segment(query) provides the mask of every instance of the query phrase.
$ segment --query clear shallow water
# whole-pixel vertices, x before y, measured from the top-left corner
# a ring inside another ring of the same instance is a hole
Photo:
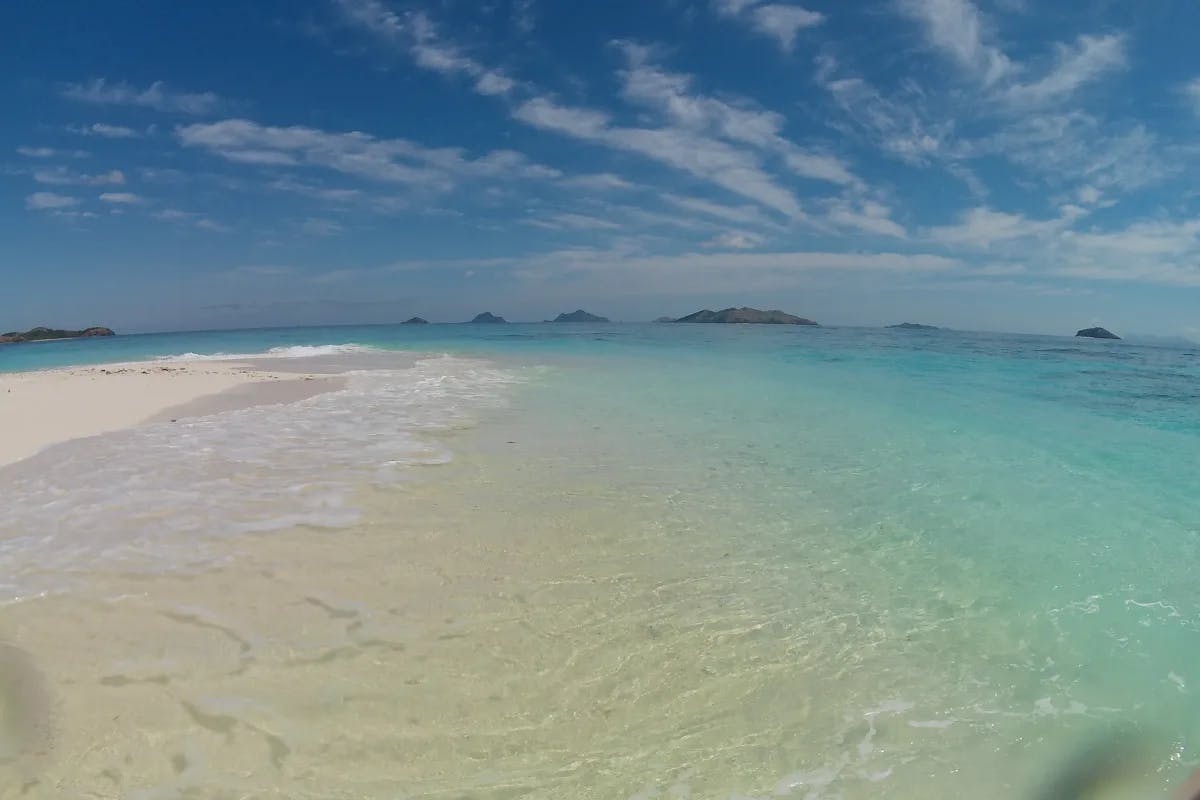
[[[1193,350],[1043,337],[733,326],[542,326],[325,329],[178,335],[35,346],[18,366],[0,350],[0,369],[189,353],[257,353],[273,348],[355,344],[378,349],[454,353],[455,359],[423,362],[424,373],[381,370],[378,353],[328,352],[323,359],[376,359],[352,396],[324,395],[309,411],[249,410],[263,419],[197,422],[196,441],[220,458],[239,460],[264,480],[196,522],[197,499],[186,495],[137,541],[152,553],[199,536],[253,530],[279,515],[272,498],[286,486],[311,486],[306,469],[320,450],[322,480],[337,489],[337,513],[356,510],[344,486],[375,481],[382,463],[414,468],[452,455],[434,434],[471,417],[504,427],[487,451],[492,505],[471,513],[470,526],[536,532],[548,518],[566,519],[580,537],[548,561],[584,585],[542,578],[537,630],[557,630],[538,672],[526,647],[490,673],[511,689],[509,715],[494,720],[510,747],[490,753],[490,771],[447,765],[419,784],[430,795],[524,783],[535,796],[588,795],[589,782],[564,782],[562,769],[580,759],[609,766],[586,774],[598,796],[987,797],[1011,797],[1087,741],[1129,729],[1147,751],[1129,771],[1157,790],[1197,760],[1200,596],[1192,574],[1200,548],[1198,357]],[[53,550],[84,535],[70,520],[138,520],[137,495],[110,491],[143,479],[131,468],[89,493],[63,493]],[[576,731],[558,748],[510,725],[517,709],[547,703],[578,710],[605,703],[621,724]],[[13,530],[46,512],[45,487],[24,486],[6,507],[5,525]],[[152,428],[95,443],[155,459]],[[5,558],[33,558],[39,541],[9,539]],[[318,501],[309,523],[348,525]],[[100,511],[86,504],[94,494],[119,498]],[[167,471],[161,480],[186,483],[196,476]],[[489,717],[477,708],[461,724]]]

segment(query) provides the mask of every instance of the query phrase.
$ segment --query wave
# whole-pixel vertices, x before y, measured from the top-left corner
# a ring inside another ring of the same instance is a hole
[[[346,373],[346,387],[291,404],[258,406],[212,415],[138,427],[55,446],[6,473],[5,495],[13,500],[0,505],[0,593],[12,599],[59,588],[52,575],[62,576],[99,559],[132,571],[170,569],[220,558],[223,549],[205,544],[219,537],[301,526],[337,529],[355,523],[362,512],[352,499],[361,485],[391,486],[403,482],[413,469],[449,462],[454,456],[437,433],[474,424],[481,414],[504,405],[510,388],[522,378],[482,360],[446,356],[422,358],[404,369],[355,369]],[[274,348],[274,358],[357,352],[357,345]]]
[[[207,361],[236,361],[240,360],[280,358],[303,358],[354,353],[383,352],[380,348],[354,343],[343,344],[301,345],[274,347],[262,352],[252,353],[224,353],[202,354],[191,352],[160,357],[154,360],[165,362]]]

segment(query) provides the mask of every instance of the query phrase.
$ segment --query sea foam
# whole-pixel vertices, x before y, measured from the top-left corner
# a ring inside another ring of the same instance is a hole
[[[354,343],[345,344],[301,345],[274,347],[260,353],[222,353],[202,354],[190,352],[159,357],[155,361],[166,362],[215,361],[228,361],[255,360],[276,358],[286,359],[373,352],[385,352],[376,348]]]
[[[472,423],[479,413],[504,402],[505,390],[519,378],[482,361],[450,357],[420,359],[409,369],[350,371],[345,388],[291,404],[253,407],[215,415],[145,426],[59,445],[6,471],[6,503],[0,506],[0,593],[11,598],[55,588],[39,578],[107,565],[117,570],[151,570],[214,559],[205,544],[213,538],[303,525],[336,528],[352,524],[360,515],[348,498],[362,484],[395,484],[415,467],[448,462],[452,454],[433,434]]]

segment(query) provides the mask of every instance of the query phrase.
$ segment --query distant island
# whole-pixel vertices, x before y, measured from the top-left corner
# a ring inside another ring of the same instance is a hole
[[[939,327],[930,325],[906,322],[898,324],[885,326],[890,329],[896,329],[922,331],[933,331],[942,330]]]
[[[429,324],[428,320],[425,319],[418,316],[415,316],[407,320],[400,324],[407,325],[422,325]]]
[[[1094,327],[1080,330],[1074,335],[1077,337],[1116,340],[1120,340],[1120,337],[1101,327]]]
[[[471,322],[474,323],[501,324],[508,322],[503,317],[497,316],[489,312],[484,312],[477,315]]]
[[[652,322],[657,323],[672,323],[676,321],[674,317],[664,316],[657,318]]]
[[[17,343],[79,338],[104,337],[115,336],[114,330],[104,327],[92,327],[81,330],[52,329],[45,327],[36,327],[28,331],[22,332],[11,332],[0,334],[0,343]]]
[[[561,313],[552,321],[556,323],[578,323],[582,322],[591,323],[606,323],[611,321],[609,319],[601,316],[594,315],[581,309],[568,313]]]
[[[673,320],[677,323],[774,324],[782,324],[815,326],[819,323],[777,310],[765,311],[747,307],[724,309],[716,312],[707,309]]]

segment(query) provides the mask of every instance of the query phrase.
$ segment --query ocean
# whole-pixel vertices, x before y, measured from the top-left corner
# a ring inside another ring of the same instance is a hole
[[[348,373],[347,387],[288,406],[264,406],[69,442],[0,472],[0,578],[10,630],[45,631],[22,643],[64,689],[55,749],[39,770],[78,791],[101,783],[132,796],[739,798],[1159,797],[1200,763],[1200,587],[1192,572],[1200,553],[1200,348],[971,332],[729,325],[544,324],[338,327],[149,335],[0,347],[0,372],[169,357],[263,359],[273,367]],[[75,758],[71,745],[101,736],[111,745]],[[110,709],[135,723],[100,723]],[[85,639],[95,656],[72,660]]]

